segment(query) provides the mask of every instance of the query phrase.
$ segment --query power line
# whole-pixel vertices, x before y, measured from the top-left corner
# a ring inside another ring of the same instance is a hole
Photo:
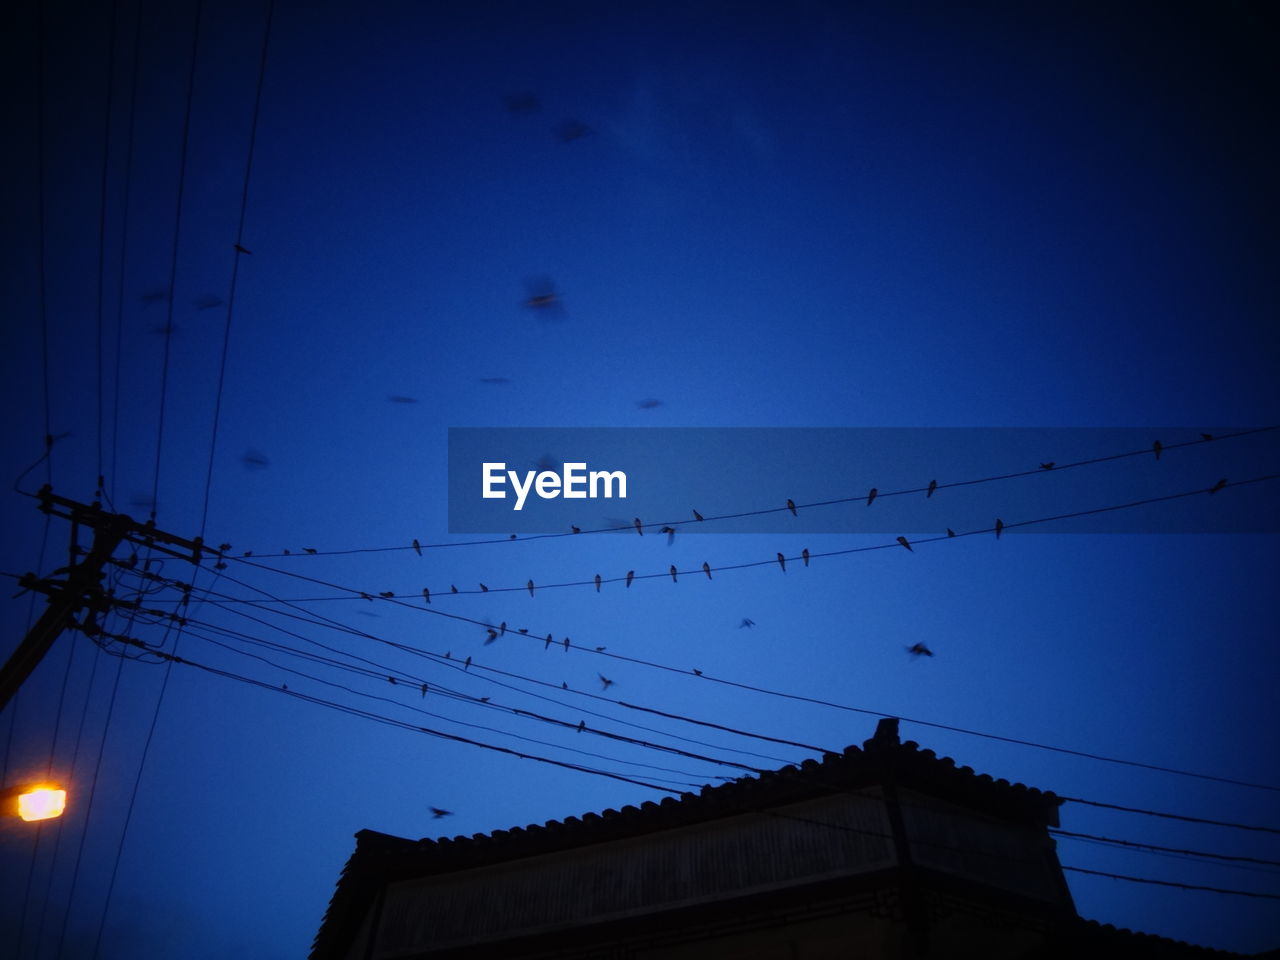
[[[1136,883],[1156,885],[1187,890],[1212,892],[1221,894],[1263,899],[1280,900],[1280,895],[1274,894],[1223,888],[1212,886],[1189,884],[1113,873],[1063,865],[1062,870]]]
[[[335,556],[382,552],[424,551],[430,549],[491,545],[565,538],[577,535],[609,533],[628,533],[635,529],[634,523],[565,532],[519,535],[446,543],[429,543],[419,541],[415,544],[295,553],[257,554],[260,559],[275,559],[287,556]],[[878,499],[924,493],[930,496],[936,491],[984,484],[1045,474],[1051,472],[1039,467],[1032,469],[917,487],[877,492]],[[658,530],[664,527],[696,526],[702,523],[779,514],[791,511],[791,507],[786,505],[724,514],[699,515],[700,519],[681,519],[663,520],[640,524],[643,529]],[[1211,442],[1225,441],[1280,430],[1280,424],[1212,436],[1204,435],[1193,440],[1161,444],[1161,453]],[[1051,473],[1060,473],[1065,470],[1133,458],[1153,456],[1153,447],[1098,456],[1067,463],[1054,463]],[[866,493],[854,496],[794,504],[796,510],[866,502]]]

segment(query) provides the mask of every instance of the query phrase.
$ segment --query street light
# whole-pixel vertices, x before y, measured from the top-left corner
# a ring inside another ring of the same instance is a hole
[[[22,820],[30,822],[56,818],[63,814],[66,804],[66,791],[59,784],[41,783],[11,787],[4,791],[9,813],[16,813]]]

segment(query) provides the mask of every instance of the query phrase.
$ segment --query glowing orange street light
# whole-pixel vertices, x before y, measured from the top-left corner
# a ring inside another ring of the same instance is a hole
[[[52,819],[62,815],[66,805],[66,790],[55,784],[40,784],[13,788],[5,792],[12,798],[16,798],[16,812],[21,819],[28,822]]]

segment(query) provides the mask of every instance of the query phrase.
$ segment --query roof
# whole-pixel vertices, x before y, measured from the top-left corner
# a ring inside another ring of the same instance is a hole
[[[346,864],[313,945],[312,959],[338,957],[355,936],[379,891],[390,882],[472,868],[693,825],[840,792],[891,782],[993,816],[1037,826],[1057,826],[1060,798],[1049,792],[977,773],[910,741],[900,742],[896,718],[880,719],[875,735],[862,745],[766,773],[651,802],[535,824],[466,837],[408,840],[368,829],[356,833],[357,848]]]

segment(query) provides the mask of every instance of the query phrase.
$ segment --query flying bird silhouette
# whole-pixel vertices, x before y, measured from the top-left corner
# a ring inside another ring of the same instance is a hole
[[[232,244],[236,252],[242,254],[252,254],[252,251],[247,249],[239,243]]]
[[[251,448],[242,455],[241,460],[247,469],[264,469],[270,465],[270,462],[266,455],[259,451]]]
[[[529,93],[512,93],[504,97],[507,111],[512,114],[517,115],[537,112],[542,108],[538,97]]]
[[[499,635],[497,631],[491,628],[487,630],[487,635],[483,645],[488,645],[496,641]]]
[[[563,143],[570,143],[593,133],[593,129],[579,121],[571,119],[562,122],[555,127],[553,133]]]
[[[924,656],[933,657],[933,653],[923,642],[918,642],[906,648],[907,652],[914,657]]]
[[[526,307],[538,313],[543,322],[562,319],[564,315],[563,301],[552,280],[543,274],[526,280],[526,291],[528,295],[522,304]]]
[[[609,687],[613,685],[614,681],[609,679],[598,673],[598,676],[602,684],[602,690],[607,691]]]
[[[739,624],[739,628],[749,628],[754,627],[755,621],[751,619],[747,618],[743,618]]]
[[[432,806],[429,808],[433,816],[433,819],[439,819],[448,816],[453,815],[452,811]]]
[[[905,536],[898,536],[896,539],[899,544],[904,547],[910,552],[914,552],[909,542]]]

